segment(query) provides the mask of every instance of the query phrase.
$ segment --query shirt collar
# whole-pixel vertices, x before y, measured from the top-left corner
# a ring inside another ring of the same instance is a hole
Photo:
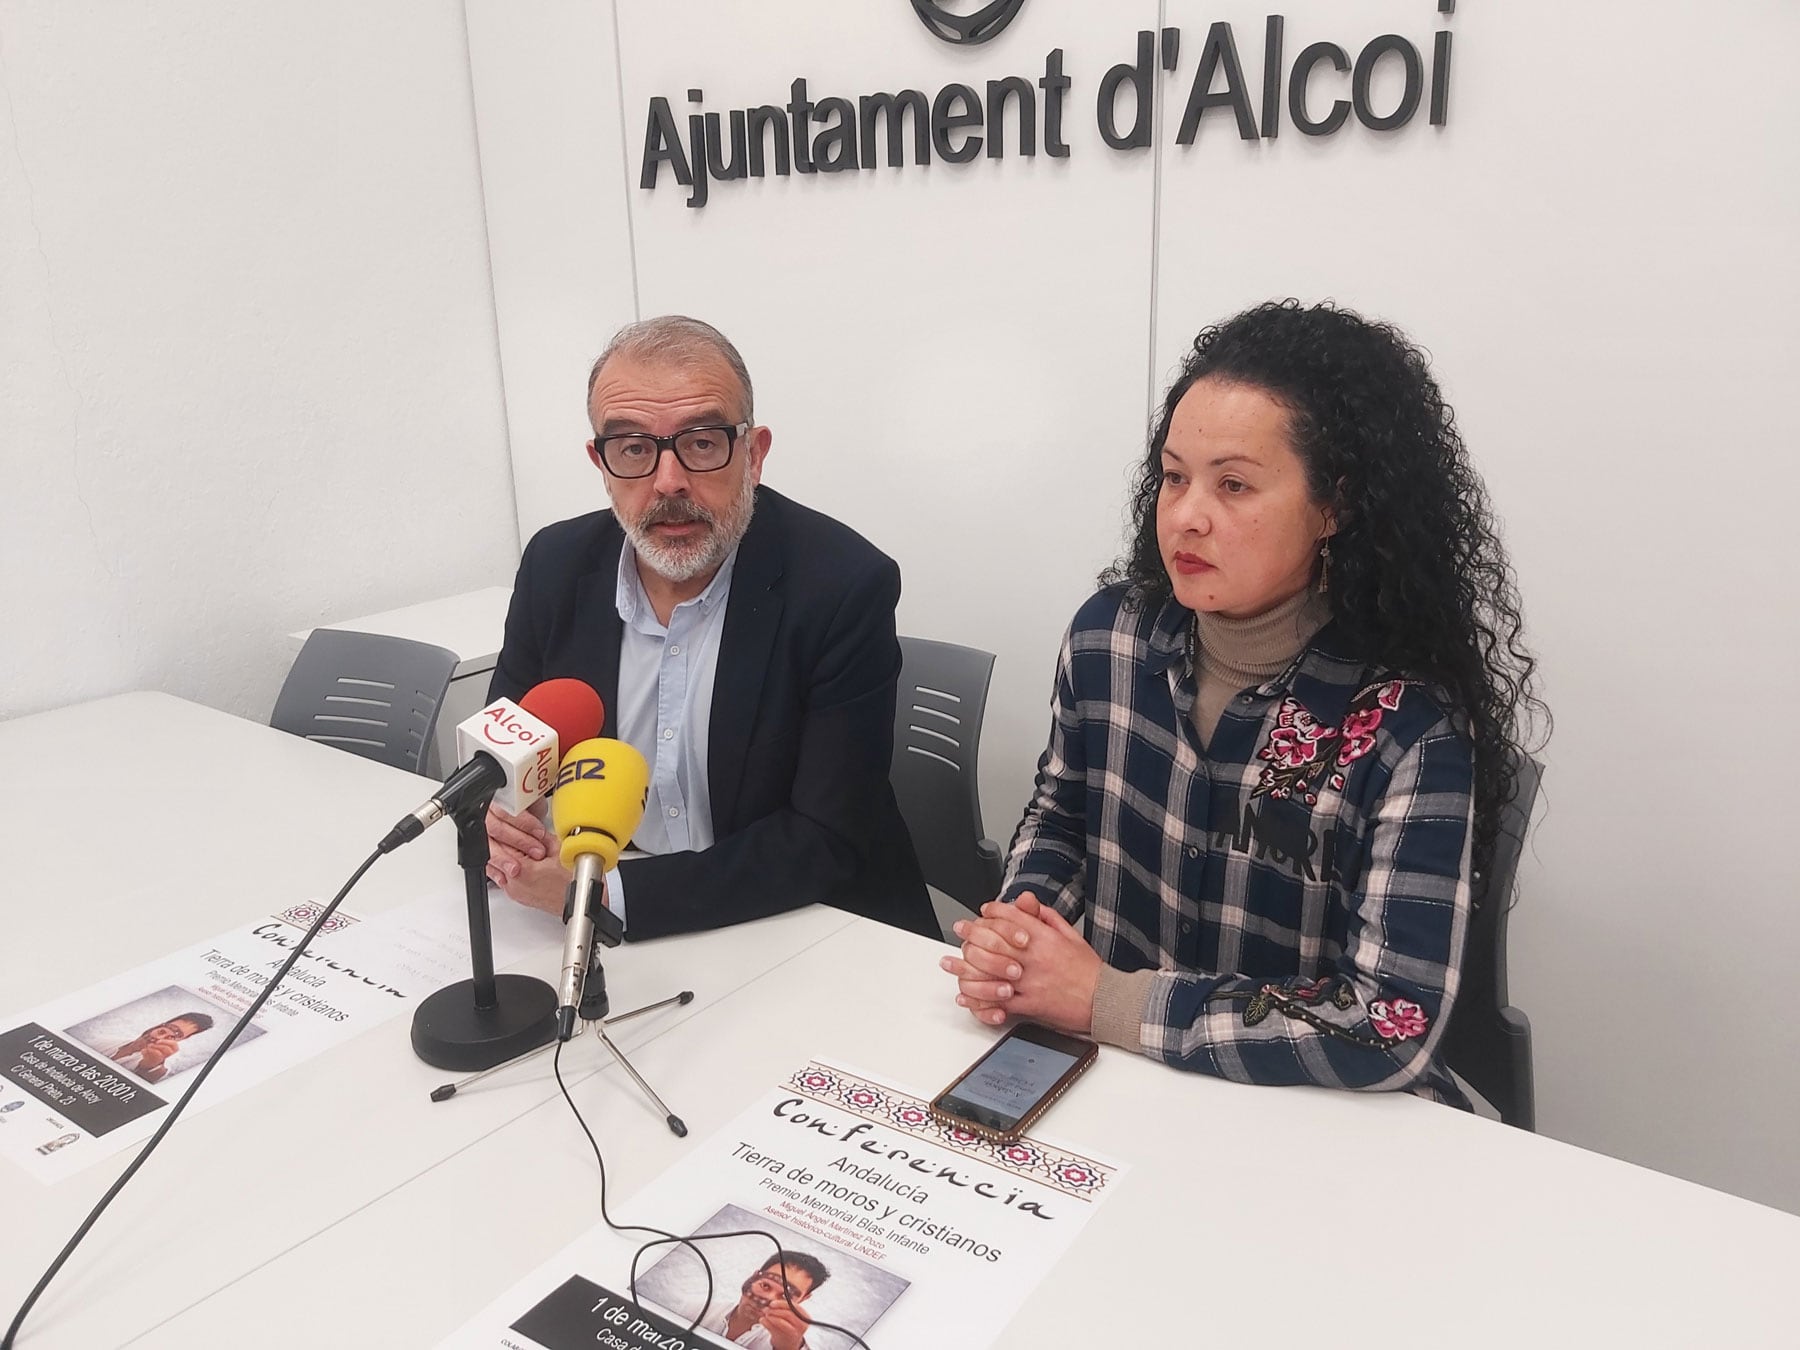
[[[637,564],[637,553],[627,537],[622,541],[615,590],[615,607],[623,623],[638,628],[640,616],[649,627],[640,630],[657,634],[664,631],[644,590]],[[697,605],[703,616],[710,617],[718,605],[728,598],[731,578],[740,546],[735,544],[712,579],[700,594],[676,606],[676,612]]]
[[[1298,702],[1325,725],[1336,725],[1352,695],[1368,681],[1367,667],[1347,650],[1335,620],[1327,621],[1282,672],[1256,687],[1257,694],[1273,697],[1291,693]],[[1150,622],[1145,663],[1151,672],[1166,672],[1176,682],[1196,680],[1189,643],[1193,628],[1193,612],[1170,595],[1162,603]]]
[[[1186,661],[1188,652],[1188,638],[1192,623],[1192,612],[1170,596],[1165,599],[1152,619],[1147,641],[1148,651],[1145,663],[1152,672],[1171,670]]]

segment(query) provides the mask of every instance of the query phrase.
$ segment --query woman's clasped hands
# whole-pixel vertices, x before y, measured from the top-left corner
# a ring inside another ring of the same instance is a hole
[[[1022,892],[1013,903],[993,901],[983,906],[978,917],[957,922],[952,930],[962,941],[960,955],[942,957],[940,967],[958,979],[956,1002],[986,1024],[1000,1026],[1010,1018],[1026,1020],[1075,1034],[1090,1033],[1094,998],[1102,961],[1077,931],[1053,907],[1042,904],[1032,892]]]

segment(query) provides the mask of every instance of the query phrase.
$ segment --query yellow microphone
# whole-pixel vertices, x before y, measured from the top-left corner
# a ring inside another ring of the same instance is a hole
[[[647,799],[650,771],[644,756],[628,743],[612,739],[596,738],[578,742],[563,756],[552,801],[552,823],[561,841],[561,859],[565,866],[576,867],[584,856],[600,861],[600,872],[613,868],[642,819]]]
[[[604,908],[603,873],[614,867],[641,821],[647,799],[650,769],[642,754],[625,742],[597,737],[574,744],[563,757],[552,798],[552,825],[560,840],[560,860],[574,871],[565,903],[565,945],[558,987],[557,1038],[566,1041],[572,1036],[588,970],[595,928],[593,904],[597,888]],[[611,927],[602,926],[603,941],[617,946],[621,930],[614,919]]]

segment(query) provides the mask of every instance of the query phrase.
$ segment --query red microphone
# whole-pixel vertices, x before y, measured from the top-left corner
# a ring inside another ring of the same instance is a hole
[[[580,743],[595,737],[607,720],[607,708],[587,680],[557,679],[535,684],[517,704],[556,733],[558,757]],[[551,769],[551,783],[557,780]]]
[[[456,727],[458,768],[429,800],[398,822],[378,847],[384,854],[410,841],[446,815],[492,803],[511,814],[518,814],[554,788],[560,760],[560,748],[596,737],[604,720],[602,700],[589,684],[572,678],[558,678],[535,685],[518,703],[500,698]]]

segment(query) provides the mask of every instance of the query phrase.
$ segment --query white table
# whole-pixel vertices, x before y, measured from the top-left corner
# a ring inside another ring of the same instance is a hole
[[[999,1341],[1002,1348],[1322,1341],[1339,1346],[1793,1346],[1785,1281],[1800,1264],[1800,1218],[1407,1097],[1249,1088],[1182,1074],[1111,1049],[1045,1120],[1046,1132],[1128,1163],[1129,1175]],[[196,1347],[430,1344],[598,1219],[593,1159],[541,1063],[433,1106],[424,1091],[443,1076],[413,1061],[400,1020],[180,1125],[45,1299],[24,1345]],[[32,957],[9,940],[0,973],[20,1004],[203,936],[242,912],[233,883],[305,829],[312,849],[281,848],[280,886],[327,890],[380,829],[419,795],[420,780],[155,696],[136,696],[0,726],[0,762],[47,754],[60,729],[85,718],[87,750],[109,745],[122,774],[161,763],[164,783],[116,833],[127,852],[173,865],[96,902],[96,865],[66,862],[81,825],[45,819],[30,774],[0,784],[9,857],[27,859],[32,902],[8,904]],[[813,1054],[847,1061],[905,1087],[938,1087],[991,1039],[950,1004],[933,943],[825,909],[716,933],[625,947],[607,959],[615,1006],[691,986],[692,1008],[620,1029],[636,1063],[700,1139]],[[630,1196],[688,1149],[589,1044],[571,1088],[607,1153],[616,1216],[647,1221]],[[105,1165],[55,1188],[0,1175],[0,1298],[14,1303],[114,1170]],[[357,895],[366,910],[456,883],[444,845],[417,844]],[[98,964],[54,957],[85,933]],[[220,790],[219,765],[240,764],[238,791]],[[210,843],[224,867],[199,866]],[[69,900],[48,902],[60,876]]]
[[[1126,1179],[997,1344],[1009,1350],[1108,1345],[1273,1345],[1293,1338],[1343,1347],[1794,1346],[1787,1282],[1800,1263],[1800,1218],[1409,1097],[1252,1088],[1179,1073],[1109,1048],[1094,1069],[1044,1119],[1045,1132],[1128,1163]],[[566,1105],[551,1100],[147,1336],[147,1347],[225,1347],[294,1289],[331,1288],[332,1311],[266,1327],[260,1345],[308,1346],[329,1321],[370,1345],[430,1345],[598,1219],[594,1161]],[[782,961],[634,1059],[701,1138],[814,1054],[867,1069],[898,1085],[934,1090],[992,1040],[950,1002],[932,943],[858,919]],[[684,1153],[614,1070],[592,1076],[573,1094],[607,1153],[614,1217],[655,1224],[659,1216],[633,1207],[631,1193]],[[486,1241],[465,1235],[475,1215]]]
[[[352,619],[336,621],[320,627],[381,633],[445,647],[460,655],[455,678],[492,672],[503,636],[504,622],[512,591],[510,586],[496,586]],[[303,629],[289,635],[298,647],[313,630]]]
[[[132,694],[0,724],[0,853],[8,862],[0,893],[0,1014],[20,1010],[212,936],[280,898],[329,897],[397,818],[429,795],[427,780],[161,694]],[[79,1249],[28,1320],[21,1345],[88,1349],[124,1344],[398,1188],[556,1095],[546,1069],[521,1065],[447,1104],[431,1104],[428,1090],[452,1076],[416,1061],[403,1015],[242,1095],[185,1116]],[[696,1003],[623,1025],[616,1039],[629,1052],[666,1034],[806,943],[850,922],[837,911],[811,910],[734,930],[728,942],[656,943],[611,976],[608,989],[619,1010],[693,986]],[[0,1327],[130,1155],[125,1153],[50,1187],[0,1163]],[[345,903],[369,914],[433,894],[460,913],[463,894],[447,826],[378,863]],[[513,968],[552,978],[560,950],[561,924],[545,915],[542,955]]]

